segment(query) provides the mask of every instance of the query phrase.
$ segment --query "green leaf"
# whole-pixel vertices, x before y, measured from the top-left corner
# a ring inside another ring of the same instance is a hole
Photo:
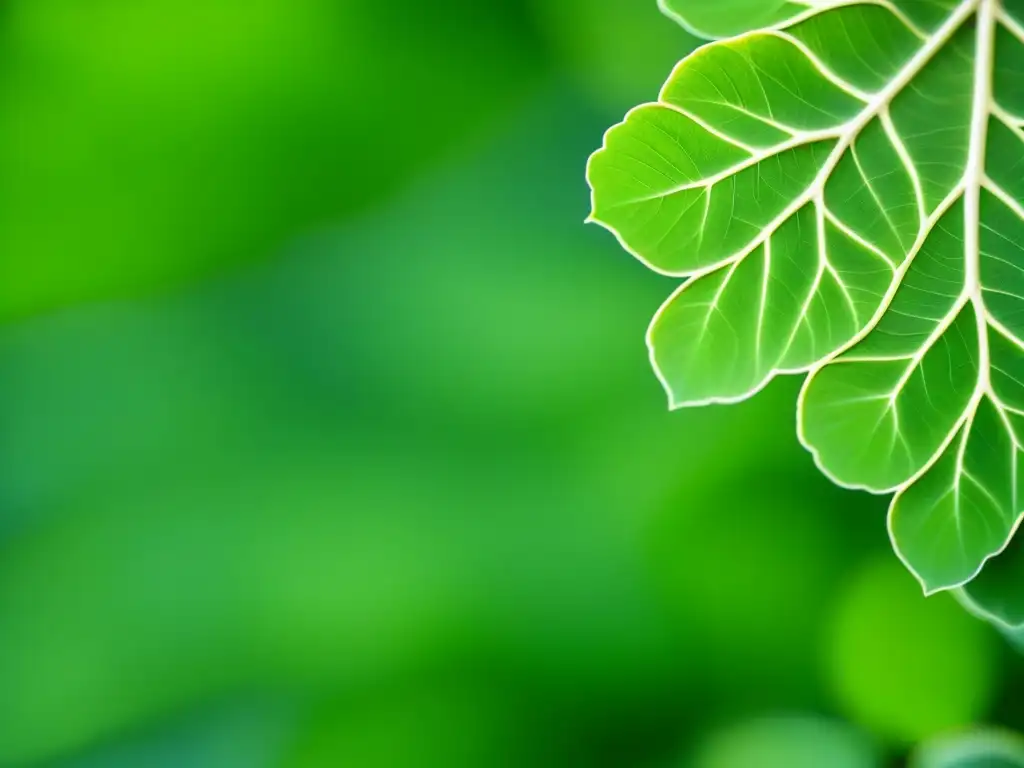
[[[838,714],[891,744],[912,744],[985,716],[998,692],[1000,678],[994,638],[990,628],[970,616],[946,594],[926,600],[894,557],[866,560],[861,568],[848,573],[847,584],[834,594],[833,615],[824,623],[822,672]]]
[[[1024,630],[1024,538],[1017,535],[1004,553],[991,560],[977,577],[964,587],[959,596],[961,600],[970,611],[1004,629],[1013,631]]]
[[[679,64],[655,102],[638,107],[609,132],[588,165],[594,220],[613,232],[628,251],[657,272],[687,279],[658,311],[647,333],[652,362],[674,407],[745,400],[779,374],[809,374],[798,404],[798,433],[824,472],[839,485],[895,495],[888,524],[896,551],[929,592],[962,586],[1008,544],[1021,519],[1019,468],[1024,423],[1024,0],[818,0],[792,17],[777,6],[774,25],[704,46]]]
[[[725,38],[750,30],[782,23],[795,19],[800,15],[812,12],[813,0],[805,2],[788,2],[784,0],[718,0],[714,2],[702,2],[698,0],[659,0],[659,6],[664,14],[676,21],[692,34],[708,39]]]
[[[911,768],[1024,768],[1024,740],[1017,735],[996,731],[991,731],[944,738],[926,745],[915,754],[910,763]]]
[[[877,768],[880,762],[875,748],[863,734],[846,725],[817,717],[800,715],[763,718],[739,723],[711,733],[703,740],[692,759],[684,764],[693,768],[736,768],[740,766],[754,766],[760,768]]]

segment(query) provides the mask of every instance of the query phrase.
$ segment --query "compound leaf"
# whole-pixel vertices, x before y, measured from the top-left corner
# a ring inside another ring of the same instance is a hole
[[[638,107],[609,132],[587,168],[593,195],[593,219],[613,232],[625,248],[655,271],[686,279],[658,311],[647,334],[652,362],[673,407],[744,400],[782,373],[809,373],[798,405],[798,433],[824,472],[840,485],[895,494],[888,524],[896,551],[929,592],[964,585],[1007,546],[1022,517],[1020,464],[1024,435],[1024,0],[815,0],[762,6],[764,28],[706,45],[679,63],[656,102]],[[697,29],[729,5],[664,1],[664,9]]]

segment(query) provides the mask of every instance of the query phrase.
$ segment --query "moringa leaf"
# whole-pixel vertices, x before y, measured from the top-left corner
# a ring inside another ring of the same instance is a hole
[[[822,470],[839,485],[895,495],[888,524],[896,551],[929,592],[963,586],[1007,546],[1022,517],[1020,455],[1024,448],[1024,0],[816,0],[794,16],[776,4],[774,25],[705,45],[679,63],[656,102],[637,107],[609,131],[587,167],[594,200],[591,218],[614,233],[624,248],[657,272],[686,279],[658,311],[647,333],[651,360],[674,408],[746,399],[780,374],[809,373],[798,403],[798,433]],[[695,10],[683,20],[698,26]]]

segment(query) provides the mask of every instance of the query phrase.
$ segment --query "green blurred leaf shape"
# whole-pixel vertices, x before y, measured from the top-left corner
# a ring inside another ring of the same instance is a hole
[[[837,713],[889,744],[900,747],[918,744],[923,740],[979,720],[990,710],[1000,677],[994,639],[989,627],[968,615],[947,595],[924,599],[902,567],[891,556],[866,560],[861,568],[849,574],[847,582],[835,597],[832,612],[819,636],[823,672]]]
[[[950,737],[925,745],[920,751],[916,753],[910,764],[912,768],[1024,768],[1024,740],[1014,734],[999,732],[979,732],[966,735]]]
[[[832,768],[876,768],[880,763],[870,742],[853,728],[816,717],[802,716],[787,716],[750,721],[713,734],[699,749],[695,758],[690,764],[692,768],[738,768],[742,766],[757,766],[761,768],[818,768],[823,765]]]
[[[464,142],[486,136],[491,120],[508,115],[537,87],[544,66],[522,11],[483,9],[462,1],[381,3],[376,0],[205,0],[201,2],[100,0],[84,5],[66,0],[17,0],[5,4],[0,25],[0,176],[10,181],[0,188],[0,323],[83,302],[144,295],[270,256],[301,232],[384,199]],[[417,113],[416,130],[408,130],[404,117]],[[401,82],[401,99],[387,92]]]
[[[656,313],[647,335],[651,361],[675,408],[746,400],[779,374],[809,374],[798,402],[798,433],[824,473],[840,486],[894,494],[889,529],[895,550],[929,593],[964,585],[1007,546],[1020,521],[1018,466],[1024,415],[1024,198],[1024,2],[987,0],[853,2],[836,0],[770,27],[704,46],[679,64],[655,103],[639,106],[611,129],[588,165],[594,220],[613,232],[625,248],[653,270],[686,280]]]
[[[749,30],[785,22],[811,12],[815,4],[813,0],[806,2],[787,2],[783,0],[719,0],[712,2],[697,0],[659,0],[659,6],[664,14],[676,21],[692,34],[709,39],[730,37]]]

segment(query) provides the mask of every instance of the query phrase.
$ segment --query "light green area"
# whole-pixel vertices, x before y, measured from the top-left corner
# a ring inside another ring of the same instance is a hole
[[[913,744],[945,732],[970,726],[989,706],[998,673],[990,650],[992,637],[987,627],[963,611],[949,595],[924,599],[911,578],[891,557],[867,564],[859,573],[852,574],[846,589],[837,595],[833,618],[826,627],[824,652],[825,669],[844,717],[896,744]]]
[[[664,13],[681,24],[693,33],[705,38],[725,38],[747,31],[783,21],[807,10],[807,6],[801,3],[782,0],[720,0],[716,2],[703,2],[699,0],[660,0],[659,4]]]
[[[616,234],[626,249],[656,271],[687,279],[657,312],[648,333],[652,361],[674,407],[743,400],[779,374],[810,372],[799,403],[799,435],[827,476],[843,486],[895,494],[888,523],[896,551],[929,592],[963,585],[1007,545],[1023,511],[1018,470],[1024,439],[1024,32],[1019,5],[982,0],[898,0],[892,3],[813,2],[793,17],[793,7],[761,6],[769,18],[747,17],[771,28],[708,44],[681,62],[654,103],[640,106],[609,131],[589,167],[594,219]],[[694,27],[700,14],[726,13],[728,4],[681,4]]]
[[[1024,768],[1024,740],[1019,735],[998,731],[976,731],[968,734],[949,736],[925,745],[915,754],[910,763],[910,768]]]
[[[879,758],[870,742],[854,729],[844,725],[819,718],[803,717],[777,717],[747,722],[712,733],[700,747],[692,761],[682,764],[689,768],[741,768],[745,766],[764,768],[877,768],[881,765]]]

